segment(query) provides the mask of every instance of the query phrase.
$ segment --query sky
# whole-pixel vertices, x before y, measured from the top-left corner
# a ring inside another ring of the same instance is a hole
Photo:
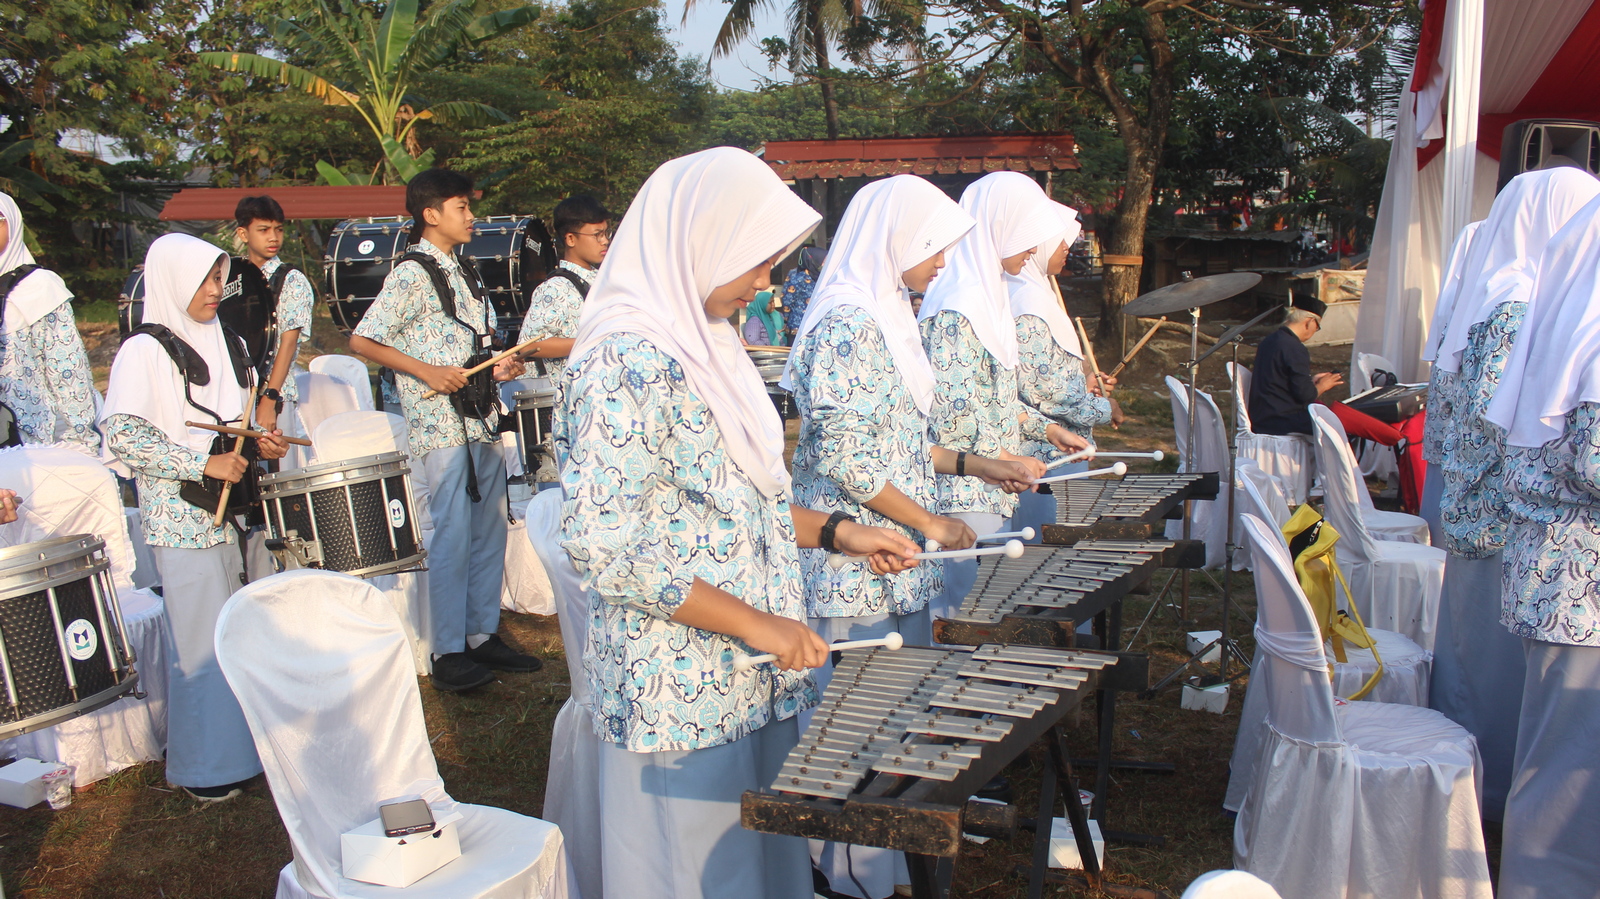
[[[721,0],[698,0],[687,21],[683,21],[684,0],[669,0],[664,4],[667,23],[684,56],[697,56],[704,60],[711,59],[712,81],[725,88],[747,90],[753,89],[761,78],[786,78],[788,73],[781,68],[776,71],[770,70],[759,46],[760,39],[781,34],[784,30],[783,2],[774,2],[758,7],[755,28],[734,52],[725,57],[711,58],[711,48],[729,5]]]

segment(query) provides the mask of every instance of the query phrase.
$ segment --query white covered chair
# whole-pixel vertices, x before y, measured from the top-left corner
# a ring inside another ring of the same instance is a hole
[[[1242,515],[1253,514],[1274,527],[1281,528],[1289,519],[1292,513],[1280,491],[1277,479],[1265,473],[1250,460],[1240,459],[1239,464],[1239,486],[1235,504],[1235,538],[1237,542],[1235,557],[1235,570],[1245,570],[1253,567],[1248,541],[1243,540]]]
[[[1218,870],[1206,873],[1192,882],[1182,895],[1181,899],[1282,899],[1281,895],[1268,884],[1248,872],[1235,870]]]
[[[552,587],[552,579],[539,555],[534,551],[530,543],[526,509],[519,516],[517,507],[511,507],[516,520],[508,525],[507,541],[501,607],[507,610],[525,614],[549,615],[558,614],[559,608]],[[547,491],[560,497],[560,490]]]
[[[1189,418],[1187,385],[1168,375],[1165,380],[1174,417],[1175,438],[1180,456],[1180,472],[1217,472],[1221,484],[1225,485],[1229,468],[1229,454],[1219,412],[1210,397],[1202,391],[1196,391],[1199,401],[1195,422],[1195,449],[1190,451],[1188,428]],[[1190,538],[1204,541],[1206,548],[1206,569],[1219,569],[1226,563],[1225,546],[1227,538],[1227,495],[1225,486],[1216,500],[1196,500],[1190,504]],[[1168,521],[1166,532],[1167,539],[1177,539],[1183,536],[1183,520]]]
[[[297,410],[301,428],[312,440],[314,445],[302,452],[300,461],[307,466],[321,461],[320,448],[316,446],[315,434],[324,421],[345,412],[362,411],[358,392],[346,382],[318,372],[304,372],[296,375],[299,398]]]
[[[1288,556],[1265,523],[1249,515],[1245,524],[1257,566],[1255,577],[1258,600],[1257,662],[1252,672],[1251,691],[1261,690],[1267,702],[1267,719],[1248,789],[1235,824],[1235,867],[1259,876],[1284,895],[1304,899],[1379,897],[1386,899],[1490,899],[1492,894],[1483,839],[1476,770],[1481,766],[1475,741],[1469,733],[1432,709],[1375,702],[1339,703],[1329,686],[1322,642]]]
[[[1236,432],[1235,441],[1239,456],[1253,460],[1265,471],[1279,480],[1281,489],[1292,507],[1297,507],[1309,498],[1317,472],[1313,444],[1308,438],[1296,435],[1267,435],[1253,433],[1247,404],[1251,383],[1251,371],[1230,361],[1226,364],[1234,390],[1233,394]]]
[[[353,356],[341,354],[325,354],[313,358],[309,363],[309,371],[329,376],[350,386],[356,395],[359,409],[363,411],[374,411],[375,407],[370,373],[365,363]]]
[[[318,426],[313,439],[320,462],[333,462],[397,452],[409,455],[407,426],[400,416],[378,411],[348,411],[331,417]],[[391,600],[412,645],[418,674],[431,674],[431,642],[428,613],[428,585],[426,572],[404,572],[373,577],[368,580]],[[411,511],[424,546],[430,545],[434,526],[429,511],[427,485],[419,466],[411,459],[410,479],[416,508]]]
[[[1431,534],[1427,521],[1419,516],[1394,511],[1380,510],[1375,507],[1369,490],[1363,478],[1359,476],[1359,467],[1353,467],[1357,475],[1353,480],[1356,496],[1361,508],[1361,517],[1376,539],[1383,540],[1431,545]],[[1324,422],[1334,429],[1348,447],[1348,435],[1338,417],[1327,406],[1313,405],[1310,409],[1314,419]],[[1356,465],[1353,449],[1348,455],[1352,465]]]
[[[1342,536],[1337,548],[1339,566],[1347,579],[1356,607],[1366,625],[1404,634],[1429,652],[1433,649],[1446,554],[1444,550],[1427,545],[1379,539],[1367,525],[1359,500],[1360,487],[1351,450],[1331,410],[1315,405],[1311,410],[1317,434],[1317,455],[1325,492],[1325,517]]]
[[[1398,482],[1398,464],[1394,448],[1368,441],[1361,452],[1359,459],[1363,476],[1378,477],[1392,486]],[[1381,355],[1361,352],[1356,352],[1353,366],[1356,379],[1350,386],[1351,396],[1369,390],[1373,386],[1372,377],[1375,372],[1380,370],[1392,373],[1399,372],[1394,364]]]
[[[136,554],[127,532],[128,521],[113,473],[96,459],[76,449],[60,445],[17,447],[0,452],[0,484],[19,493],[18,521],[0,526],[0,548],[76,534],[93,534],[105,542],[112,584],[118,595],[126,635],[136,657],[135,666],[143,699],[126,696],[96,711],[0,744],[0,756],[37,758],[76,765],[75,785],[86,786],[133,765],[161,759],[166,745],[167,664],[162,636],[165,625],[165,606],[158,594],[133,588]]]
[[[589,600],[580,576],[560,542],[562,491],[553,489],[538,492],[527,507],[527,538],[550,575],[569,675],[570,693],[553,724],[543,813],[547,819],[561,827],[581,895],[588,897],[603,897],[598,756],[600,742],[593,727],[591,694],[583,667],[583,654],[589,621]]]
[[[446,793],[430,747],[418,687],[400,621],[381,592],[362,580],[338,573],[304,570],[280,573],[251,583],[232,595],[219,617],[216,634],[217,659],[245,714],[294,855],[278,874],[278,899],[373,897],[460,899],[565,899],[568,869],[560,829],[550,823],[497,808],[456,803]],[[436,821],[456,813],[462,856],[405,889],[366,884],[342,877],[340,835],[376,817],[379,802],[419,794],[433,805]]]

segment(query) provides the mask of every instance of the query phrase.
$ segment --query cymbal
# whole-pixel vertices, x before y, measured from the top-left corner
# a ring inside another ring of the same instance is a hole
[[[1124,314],[1147,317],[1169,315],[1223,300],[1245,292],[1256,286],[1262,279],[1262,274],[1251,272],[1234,272],[1197,278],[1172,284],[1139,296],[1121,309]]]

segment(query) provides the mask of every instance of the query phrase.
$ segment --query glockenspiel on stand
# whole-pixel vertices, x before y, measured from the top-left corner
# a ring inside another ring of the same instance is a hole
[[[843,653],[813,718],[768,791],[748,791],[743,795],[741,823],[751,830],[906,851],[916,897],[930,899],[946,896],[964,832],[995,836],[1016,832],[1015,808],[968,802],[968,798],[1037,740],[1062,725],[1118,659],[1100,653],[990,644],[972,650],[921,648],[850,650]],[[1042,821],[1054,816],[1057,778],[1064,776],[1066,796],[1077,796],[1070,765],[1054,739],[1039,809]],[[1082,803],[1066,803],[1090,881],[1098,883],[1099,869]],[[1035,834],[1035,854],[1049,850],[1048,822]]]
[[[1084,479],[1050,485],[1057,500],[1057,522],[1043,525],[1041,540],[1047,544],[1065,545],[1092,538],[1109,538],[1138,540],[1159,536],[1166,520],[1182,518],[1184,503],[1190,500],[1213,500],[1219,495],[1220,479],[1216,472],[1186,474],[1129,474],[1119,479]]]

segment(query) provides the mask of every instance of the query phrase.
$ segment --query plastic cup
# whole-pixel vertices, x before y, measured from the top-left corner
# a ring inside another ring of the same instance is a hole
[[[52,771],[45,773],[41,778],[44,784],[46,799],[52,809],[62,809],[71,805],[73,798],[73,791],[75,767],[69,764],[62,764]]]

